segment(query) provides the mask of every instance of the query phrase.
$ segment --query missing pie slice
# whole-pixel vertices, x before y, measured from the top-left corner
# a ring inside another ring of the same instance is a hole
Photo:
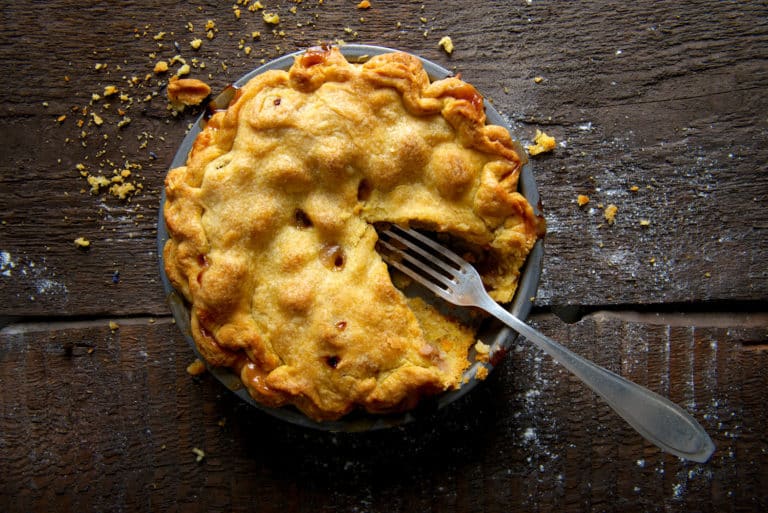
[[[500,303],[512,300],[521,267],[537,239],[543,235],[544,223],[516,188],[523,161],[505,128],[486,124],[482,98],[473,87],[455,76],[431,82],[418,59],[402,52],[377,55],[361,64],[348,62],[336,47],[322,47],[301,53],[288,71],[265,71],[240,88],[227,109],[214,114],[196,139],[185,166],[172,169],[167,176],[164,215],[170,237],[164,248],[165,270],[171,282],[190,305],[192,334],[199,351],[210,365],[232,367],[256,401],[268,406],[294,405],[317,421],[338,419],[358,408],[376,414],[414,409],[421,398],[458,388],[476,337],[473,330],[417,298],[407,298],[396,285],[376,249],[376,222],[397,223],[445,234],[454,246],[475,257],[490,294]]]

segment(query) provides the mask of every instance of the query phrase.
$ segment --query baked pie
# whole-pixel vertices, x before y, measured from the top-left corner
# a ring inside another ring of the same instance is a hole
[[[336,47],[321,47],[299,54],[289,70],[267,70],[239,89],[227,108],[214,113],[194,142],[185,165],[171,170],[166,178],[164,216],[170,238],[163,248],[166,276],[189,304],[191,332],[199,352],[210,365],[231,367],[257,402],[272,407],[292,404],[314,420],[336,420],[356,409],[378,414],[413,409],[421,398],[461,387],[470,348],[477,342],[475,330],[424,301],[404,294],[376,250],[376,223],[393,223],[442,234],[448,243],[475,261],[493,298],[502,303],[512,300],[522,264],[544,229],[544,222],[516,189],[524,157],[505,128],[486,124],[483,99],[474,87],[455,76],[431,82],[418,57],[396,52],[373,56],[364,63],[350,63]]]

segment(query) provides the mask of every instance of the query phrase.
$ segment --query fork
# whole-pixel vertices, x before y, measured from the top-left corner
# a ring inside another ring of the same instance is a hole
[[[580,356],[531,327],[495,302],[487,293],[476,269],[460,256],[415,230],[390,225],[379,229],[379,250],[386,263],[407,275],[442,299],[459,306],[475,306],[494,316],[541,349],[579,378],[606,402],[640,434],[663,450],[682,458],[702,463],[707,461],[715,449],[713,442],[698,422],[683,409],[658,394]]]

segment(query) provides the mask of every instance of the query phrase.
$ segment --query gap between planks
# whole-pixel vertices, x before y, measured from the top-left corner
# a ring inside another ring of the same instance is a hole
[[[768,312],[663,312],[624,310],[597,310],[583,316],[579,322],[589,320],[599,323],[614,320],[630,323],[676,327],[720,328],[753,328],[768,327]],[[0,329],[0,335],[11,335],[35,332],[107,327],[113,322],[121,326],[151,325],[155,324],[162,325],[176,322],[171,315],[148,316],[112,317],[100,317],[91,319],[36,321],[23,321],[11,322]],[[531,315],[531,319],[544,318],[555,314],[549,311],[541,311]]]

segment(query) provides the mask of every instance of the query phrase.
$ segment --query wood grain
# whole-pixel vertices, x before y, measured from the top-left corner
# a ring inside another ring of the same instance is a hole
[[[605,311],[569,326],[550,316],[538,317],[534,324],[582,354],[675,400],[694,414],[716,441],[717,451],[708,465],[694,464],[663,454],[636,434],[572,376],[526,343],[520,344],[483,385],[452,406],[402,428],[365,434],[323,433],[287,425],[244,404],[209,375],[193,378],[184,372],[192,354],[169,320],[134,319],[113,330],[102,323],[70,323],[52,329],[46,325],[17,325],[0,331],[0,384],[4,391],[0,407],[0,468],[4,468],[0,494],[2,511],[33,511],[55,502],[62,511],[110,510],[247,511],[258,502],[258,511],[335,511],[341,504],[349,511],[506,511],[512,503],[527,511],[639,510],[664,511],[681,507],[691,511],[760,510],[768,505],[763,491],[768,468],[764,396],[768,352],[744,350],[753,341],[766,342],[766,327],[740,327],[741,317],[734,317],[730,329],[627,322]],[[198,462],[192,448],[200,448],[206,456]],[[605,344],[611,337],[620,337],[621,344]]]
[[[372,9],[356,9],[357,2],[261,1],[282,19],[277,27],[265,24],[261,11],[234,14],[232,2],[28,0],[1,4],[0,69],[5,80],[0,92],[0,404],[0,511],[498,512],[503,511],[760,511],[768,509],[767,383],[768,213],[768,144],[768,6],[763,2],[488,1],[484,2],[372,0]],[[184,371],[192,356],[170,316],[159,280],[156,232],[162,179],[197,109],[172,117],[164,97],[168,76],[153,74],[154,63],[179,55],[193,65],[191,73],[219,91],[262,62],[311,45],[342,40],[404,49],[440,63],[477,86],[527,144],[539,128],[558,138],[555,152],[531,159],[549,226],[534,324],[578,352],[670,398],[691,411],[713,437],[718,448],[709,464],[692,464],[664,454],[638,436],[574,378],[526,344],[520,344],[483,385],[457,403],[403,428],[366,434],[322,433],[287,425],[241,403],[209,375],[193,378]],[[109,177],[127,167],[140,192],[123,201],[103,191],[93,195],[80,171]],[[619,206],[615,223],[609,226],[602,214],[609,203]],[[456,46],[450,57],[437,44],[447,34]],[[91,240],[87,251],[73,244],[79,236]],[[591,197],[585,208],[575,204],[578,193]],[[104,98],[107,85],[117,85],[119,94]],[[205,36],[208,19],[215,23],[212,40]],[[196,37],[204,42],[197,52],[188,45]],[[566,325],[551,311],[578,322]],[[198,463],[194,447],[206,454]]]
[[[419,2],[379,2],[365,12],[347,3],[298,3],[296,15],[278,4],[285,36],[275,35],[255,12],[236,20],[231,10],[203,3],[158,2],[149,10],[138,0],[118,9],[108,4],[57,0],[43,4],[14,3],[4,6],[0,15],[8,30],[0,56],[8,80],[0,95],[0,111],[5,119],[0,135],[6,158],[0,164],[0,199],[3,205],[0,245],[17,269],[0,279],[4,316],[144,315],[167,312],[158,283],[155,231],[162,178],[194,112],[173,119],[165,108],[163,77],[152,76],[153,62],[179,54],[188,59],[197,58],[207,66],[192,72],[219,90],[266,59],[322,41],[341,39],[395,47],[418,53],[457,71],[479,87],[508,119],[521,139],[529,141],[538,127],[556,136],[562,146],[533,162],[549,225],[544,273],[538,300],[541,305],[620,305],[638,303],[677,304],[693,302],[760,301],[768,291],[765,260],[768,184],[763,164],[768,158],[765,142],[768,81],[766,6],[760,3],[700,2],[685,6],[674,3],[534,2],[530,4],[481,3],[469,17],[463,4]],[[88,188],[75,166],[82,163],[90,173],[106,172],[128,161],[142,167],[133,174],[145,190],[128,201],[81,191]],[[92,102],[91,95],[117,84],[134,102]],[[457,50],[449,57],[436,44],[443,35],[452,36]],[[612,203],[620,207],[615,225],[607,225],[602,208]],[[92,240],[91,250],[82,253],[71,242],[79,236]],[[217,25],[214,40],[205,39],[204,23],[211,18]],[[131,119],[130,125],[118,129],[117,103]],[[592,202],[580,209],[576,204],[577,194],[588,194]],[[193,37],[206,41],[197,53],[187,45]],[[92,125],[92,111],[106,120],[102,126]],[[253,50],[248,57],[241,48],[241,40]],[[75,123],[85,119],[85,138]],[[114,272],[120,272],[120,284],[111,283]],[[263,34],[257,41],[250,36],[255,29]]]

